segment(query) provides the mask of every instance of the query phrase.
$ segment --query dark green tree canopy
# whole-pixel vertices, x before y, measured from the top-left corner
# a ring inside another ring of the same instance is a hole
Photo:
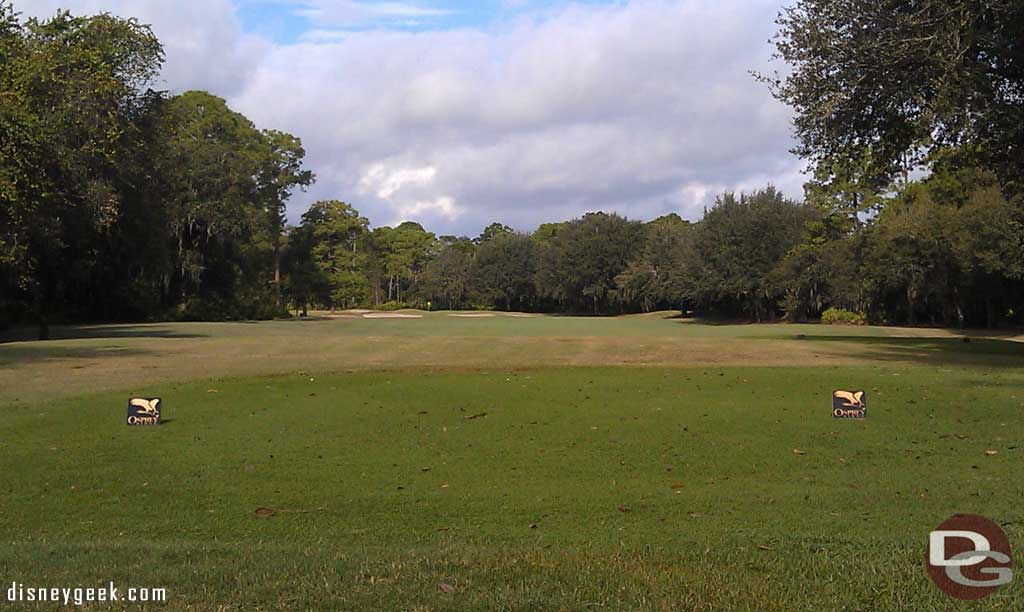
[[[478,245],[500,236],[509,234],[513,232],[512,228],[506,225],[496,222],[494,222],[487,226],[480,235],[473,241]]]
[[[778,56],[788,64],[787,74],[768,79],[775,95],[795,109],[796,153],[818,165],[845,168],[867,184],[880,187],[906,168],[939,151],[953,147],[967,156],[970,163],[990,165],[1010,189],[1024,185],[1024,3],[1017,0],[799,0],[779,16],[780,30],[775,40]]]
[[[778,296],[766,281],[767,275],[803,237],[806,225],[815,215],[814,209],[787,199],[773,187],[748,194],[725,193],[718,198],[714,207],[708,210],[696,230],[693,246],[693,257],[688,262],[686,293],[693,302],[706,307],[716,305],[727,314],[743,314],[759,320],[772,316]]]
[[[643,228],[638,222],[628,220],[618,215],[600,212],[586,214],[581,218],[565,223],[561,227],[541,226],[551,232],[540,252],[538,264],[538,287],[542,295],[574,309],[598,312],[620,302],[619,290],[615,280],[639,250]]]
[[[507,310],[528,308],[534,298],[535,244],[528,235],[502,232],[483,242],[478,249],[470,274],[474,289],[485,302],[494,304]]]
[[[19,298],[32,302],[43,338],[48,334],[47,320],[72,302],[79,304],[76,293],[88,294],[97,272],[95,254],[109,239],[119,218],[124,191],[121,160],[140,154],[138,128],[154,97],[147,89],[162,64],[163,50],[150,28],[135,21],[103,14],[92,17],[74,17],[65,11],[46,21],[32,19],[21,25],[8,2],[0,2],[0,153],[0,264],[5,264],[7,281]]]

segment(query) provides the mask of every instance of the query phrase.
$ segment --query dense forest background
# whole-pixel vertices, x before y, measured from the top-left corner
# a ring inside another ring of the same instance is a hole
[[[0,327],[35,323],[44,339],[52,322],[258,319],[318,308],[475,308],[599,314],[679,309],[710,317],[800,321],[813,319],[990,327],[1024,322],[1024,11],[1019,2],[844,2],[803,0],[780,15],[776,49],[790,69],[785,77],[759,75],[776,96],[796,109],[797,151],[815,170],[801,202],[789,200],[770,186],[747,194],[722,193],[697,223],[672,214],[645,223],[599,212],[521,233],[495,222],[476,237],[436,236],[415,222],[373,229],[354,207],[340,200],[315,202],[295,228],[285,224],[288,197],[313,182],[299,137],[256,126],[213,94],[197,91],[174,95],[150,89],[163,61],[162,47],[148,26],[107,14],[82,18],[63,13],[47,21],[21,21],[8,2],[0,2]]]

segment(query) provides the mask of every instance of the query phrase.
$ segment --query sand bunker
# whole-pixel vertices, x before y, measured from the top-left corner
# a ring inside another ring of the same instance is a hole
[[[509,312],[511,313],[503,313],[503,316],[511,317],[528,318],[532,318],[537,316],[537,315],[526,313],[515,313]]]
[[[422,318],[424,315],[416,314],[384,312],[369,312],[362,315],[363,318],[380,319],[415,319]]]
[[[452,313],[447,316],[455,317],[474,318],[489,317],[493,317],[497,315],[490,313]]]

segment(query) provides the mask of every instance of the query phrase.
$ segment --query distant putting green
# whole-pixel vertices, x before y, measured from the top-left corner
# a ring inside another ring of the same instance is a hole
[[[780,325],[711,325],[660,316],[599,319],[564,317],[453,317],[448,313],[422,313],[422,319],[329,318],[262,323],[103,326],[57,329],[58,341],[0,343],[0,488],[0,579],[42,586],[166,586],[169,609],[900,609],[917,610],[959,608],[931,584],[923,569],[927,533],[952,513],[977,512],[1001,524],[1018,551],[1024,542],[1024,345],[1009,336],[963,339],[944,331]],[[123,425],[125,400],[133,394],[162,396],[166,423],[153,429]],[[830,391],[842,387],[866,389],[870,403],[866,422],[831,419]],[[1024,609],[1024,587],[1019,579],[982,602],[985,609]]]

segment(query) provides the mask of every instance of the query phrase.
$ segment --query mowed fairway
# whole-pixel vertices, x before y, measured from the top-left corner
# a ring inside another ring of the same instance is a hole
[[[57,341],[0,343],[0,580],[35,586],[163,586],[171,609],[915,609],[1024,609],[1024,575],[980,604],[960,605],[938,592],[923,571],[927,533],[957,511],[982,514],[1002,524],[1019,556],[1024,547],[1024,344],[1012,337],[962,339],[937,330],[773,325],[706,325],[674,318],[454,317],[446,313],[423,313],[422,319],[326,318],[306,321],[99,326],[56,330]],[[166,423],[153,429],[124,426],[125,401],[134,394],[163,397]],[[837,387],[866,389],[870,416],[866,421],[838,421],[830,417],[830,392]]]

